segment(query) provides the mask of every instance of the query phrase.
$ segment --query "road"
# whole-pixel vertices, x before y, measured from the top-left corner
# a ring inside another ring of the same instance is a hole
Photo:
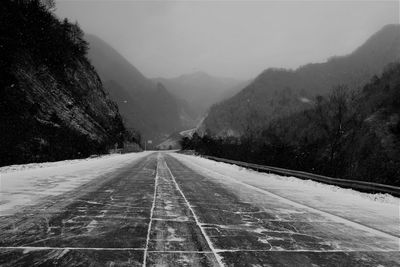
[[[231,182],[198,172],[170,154],[165,152],[150,154],[117,170],[108,176],[93,180],[73,190],[57,196],[47,197],[35,205],[27,207],[14,214],[0,217],[0,266],[400,266],[399,240],[397,236],[273,194],[264,189]]]

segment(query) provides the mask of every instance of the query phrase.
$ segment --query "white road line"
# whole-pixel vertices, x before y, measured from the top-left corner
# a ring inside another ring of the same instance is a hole
[[[158,181],[159,175],[158,177],[159,162],[160,154],[158,154],[157,159],[157,166],[154,185],[154,190],[153,201],[150,214],[150,218],[147,235],[146,242],[146,244],[144,252],[143,265],[141,266],[145,267],[147,258],[149,242],[151,229],[152,225],[153,215],[155,207],[157,191]]]
[[[109,206],[114,207],[128,208],[135,209],[141,209],[146,207],[135,206],[123,205],[119,205],[104,203],[100,203],[91,201],[81,200],[78,199],[77,202],[81,202],[86,203],[93,205]]]
[[[371,252],[384,253],[399,252],[399,250],[386,250],[382,251],[378,250],[279,250],[245,249],[215,249],[215,252],[220,253],[229,252],[229,253],[242,252],[288,252],[286,253],[295,252],[300,252],[323,253],[336,253],[343,252],[347,253],[356,252]],[[107,251],[144,251],[146,248],[109,248],[87,247],[42,247],[24,246],[14,247],[10,246],[8,247],[0,247],[0,250],[4,249],[9,250],[33,250],[31,251],[40,250],[84,250]],[[175,250],[173,251],[147,250],[147,253],[176,253],[199,254],[209,254],[214,253],[214,251],[189,251]]]
[[[273,249],[269,250],[263,249],[215,249],[215,252],[219,253],[225,253],[225,252],[229,253],[252,252],[275,252],[292,253],[290,252],[297,253],[305,253],[303,252],[312,253],[364,253],[362,252],[369,253],[390,253],[394,252],[398,253],[400,251],[398,250],[386,250],[382,251],[378,250],[326,250],[309,250],[305,249],[293,250]],[[215,253],[212,251],[157,251],[153,251],[149,250],[148,253],[171,253],[169,254],[179,253],[186,254],[184,253],[191,254],[210,254]]]
[[[276,194],[252,185],[239,181],[234,178],[206,168],[198,164],[191,161],[191,163],[203,169],[207,172],[216,174],[217,175],[223,177],[228,180],[249,188],[261,193],[271,196],[280,200],[284,203],[313,212],[318,213],[325,216],[325,217],[329,218],[333,221],[345,224],[354,228],[366,231],[373,234],[386,238],[396,242],[400,247],[400,238],[396,236],[390,234],[376,229],[359,223],[354,222],[348,219],[323,211],[317,209],[291,200]],[[175,159],[179,160],[176,156]]]
[[[153,221],[174,222],[190,222],[190,220],[185,218],[186,219],[171,219],[157,218],[153,218]]]
[[[284,252],[288,253],[292,252],[297,253],[301,252],[316,253],[351,253],[351,252],[355,253],[359,253],[363,252],[370,253],[376,252],[377,253],[384,253],[399,252],[399,250],[386,250],[382,251],[378,250],[277,250],[267,250],[247,249],[249,250],[243,249],[230,249],[232,250],[226,249],[217,249],[216,251],[219,253],[227,252],[231,253],[240,252]]]
[[[143,251],[146,249],[142,248],[112,248],[84,247],[45,247],[25,246],[20,246],[16,247],[10,246],[6,246],[8,247],[0,247],[0,249],[8,249],[13,250],[17,249],[28,250],[97,250],[102,251],[102,250],[107,251],[111,251],[132,250]]]
[[[213,254],[213,251],[191,251],[185,250],[169,251],[162,251],[164,250],[158,251],[153,251],[149,250],[148,253],[166,253],[173,254],[177,253],[182,254]]]
[[[223,262],[222,262],[221,258],[217,253],[217,252],[213,246],[213,245],[210,239],[206,233],[204,229],[198,219],[191,205],[180,188],[175,179],[165,160],[164,159],[166,169],[167,169],[171,176],[171,178],[175,185],[177,189],[178,190],[185,201],[188,207],[192,214],[197,225],[201,231],[210,249],[213,253],[219,265],[220,266],[224,266]]]

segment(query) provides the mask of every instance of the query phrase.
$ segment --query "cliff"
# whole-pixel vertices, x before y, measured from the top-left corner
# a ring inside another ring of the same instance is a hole
[[[82,38],[83,34],[78,25],[70,23],[66,20],[60,21],[39,1],[6,1],[1,7],[1,13],[6,15],[1,17],[2,39],[7,41],[0,47],[0,74],[2,78],[0,82],[0,165],[57,160],[87,156],[105,152],[117,143],[122,143],[125,130],[117,106],[109,99],[95,70],[86,58],[87,43]]]

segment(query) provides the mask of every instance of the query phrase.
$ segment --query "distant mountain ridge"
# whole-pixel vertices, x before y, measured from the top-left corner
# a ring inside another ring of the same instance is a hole
[[[400,24],[386,26],[372,36],[362,45],[352,53],[346,56],[334,57],[323,63],[308,64],[295,70],[275,69],[268,69],[263,72],[249,85],[233,97],[212,107],[202,126],[203,131],[207,131],[214,135],[240,135],[250,131],[255,131],[265,125],[272,119],[290,115],[295,112],[308,107],[307,101],[317,95],[325,95],[334,85],[345,84],[353,89],[360,88],[367,83],[372,76],[381,74],[385,66],[389,63],[399,61],[400,57]]]
[[[165,89],[163,85],[147,78],[112,47],[98,37],[93,35],[86,35],[86,39],[89,41],[90,47],[88,55],[94,65],[105,85],[112,99],[117,102],[121,113],[127,126],[140,132],[145,140],[150,139],[157,143],[162,141],[166,137],[173,132],[181,130],[186,127],[186,123],[190,123],[191,119],[183,104]]]
[[[103,81],[115,80],[123,87],[130,90],[135,91],[155,90],[154,84],[148,79],[134,66],[127,60],[116,50],[110,45],[103,40],[96,36],[91,34],[86,34],[85,38],[89,43],[89,57],[92,63],[95,67]]]
[[[231,78],[214,76],[202,71],[198,71],[192,73],[184,74],[174,78],[155,78],[152,80],[163,83],[168,91],[169,91],[178,98],[183,100],[190,105],[193,111],[196,115],[198,119],[214,104],[232,96],[238,92],[251,82],[249,81],[242,81]]]

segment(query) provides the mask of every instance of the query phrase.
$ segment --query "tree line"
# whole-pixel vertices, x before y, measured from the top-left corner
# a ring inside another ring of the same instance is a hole
[[[327,96],[318,96],[313,99],[311,108],[283,117],[275,119],[262,128],[250,129],[239,137],[227,136],[214,136],[206,132],[202,137],[196,133],[190,138],[186,137],[182,139],[181,144],[182,148],[196,151],[201,154],[260,164],[310,172],[335,177],[368,181],[400,186],[400,64],[391,64],[385,70],[381,77],[375,77],[361,90],[353,90],[344,85],[335,86]]]
[[[72,23],[67,19],[61,21],[51,12],[55,8],[55,4],[53,0],[4,0],[0,6],[0,53],[1,57],[0,66],[0,70],[4,73],[10,72],[14,62],[25,62],[27,54],[37,66],[43,65],[55,71],[61,71],[69,64],[73,64],[76,58],[82,58],[87,52],[88,48],[88,44],[84,39],[84,34],[77,22]]]

